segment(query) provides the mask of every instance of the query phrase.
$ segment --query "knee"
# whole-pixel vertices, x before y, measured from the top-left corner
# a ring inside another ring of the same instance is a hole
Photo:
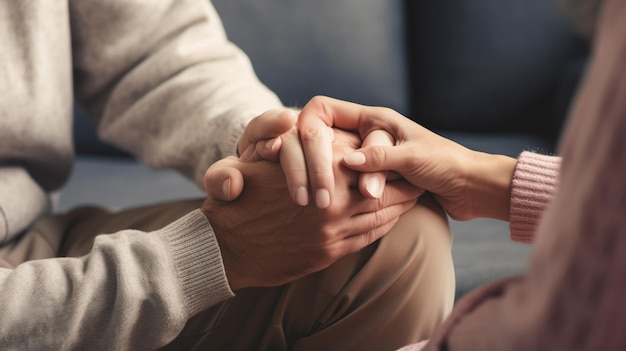
[[[452,238],[446,213],[432,198],[428,197],[420,200],[416,206],[404,214],[393,229],[380,243],[376,254],[389,258],[386,263],[391,267],[395,267],[396,277],[389,289],[396,292],[405,305],[408,315],[413,317],[415,322],[415,328],[421,330],[420,335],[427,335],[435,327],[444,320],[451,311],[454,303],[455,277],[451,252]]]
[[[307,335],[306,340],[331,340],[336,347],[339,342],[347,349],[392,349],[427,338],[435,327],[440,324],[451,310],[454,296],[454,275],[451,256],[451,237],[445,212],[432,200],[424,199],[403,215],[391,231],[375,244],[353,255],[346,256],[325,270],[306,277],[285,287],[284,296],[289,298],[287,311],[293,308],[298,310],[284,315],[310,316],[314,318],[306,321],[301,320],[286,322],[288,333],[292,337]]]

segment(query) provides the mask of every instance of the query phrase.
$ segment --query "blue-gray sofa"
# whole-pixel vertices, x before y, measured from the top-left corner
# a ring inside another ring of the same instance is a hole
[[[391,107],[420,123],[471,148],[515,156],[523,150],[554,151],[570,102],[584,71],[588,46],[573,30],[551,0],[314,0],[214,0],[213,4],[221,15],[229,37],[249,54],[259,76],[287,105],[301,106],[315,95],[322,94],[365,104]],[[64,211],[77,205],[96,204],[114,207],[127,207],[164,200],[204,195],[195,186],[174,171],[153,171],[141,165],[124,153],[97,140],[92,123],[77,104],[75,123],[75,138],[78,157],[72,177],[62,191],[56,211]],[[464,222],[450,221],[454,237],[453,252],[457,274],[458,297],[479,284],[507,275],[519,273],[524,269],[530,250],[529,246],[510,242],[507,222],[486,219]]]

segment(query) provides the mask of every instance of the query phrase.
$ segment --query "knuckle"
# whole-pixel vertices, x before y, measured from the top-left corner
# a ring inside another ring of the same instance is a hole
[[[311,98],[302,111],[306,110],[312,112],[312,116],[311,114],[310,117],[332,116],[331,99],[326,96],[318,95]],[[306,120],[308,114],[305,114],[300,117]]]
[[[368,158],[370,163],[374,166],[376,166],[384,164],[386,160],[386,154],[384,150],[380,147],[379,146],[375,146],[371,148],[369,157]]]
[[[320,107],[324,108],[328,100],[328,97],[321,95],[317,95],[310,99],[310,100],[308,104],[316,107]]]
[[[386,213],[386,209],[382,209],[382,210],[377,211],[374,213],[372,227],[374,229],[379,227],[386,223],[387,219]]]
[[[332,174],[332,168],[329,168],[322,165],[318,165],[320,166],[311,167],[309,171],[310,175],[316,179],[322,179],[327,175]]]
[[[322,221],[325,221],[327,224],[322,227],[320,231],[322,240],[325,246],[335,241],[335,239],[338,235],[338,230],[328,219],[329,216],[324,216],[327,218],[322,218]]]
[[[317,128],[309,127],[311,128],[307,128],[300,131],[300,138],[301,138],[303,142],[315,141],[320,140],[325,140],[329,139],[327,131],[323,129],[318,127]]]
[[[380,107],[381,111],[381,114],[387,116],[397,115],[398,113],[394,109],[387,107]]]

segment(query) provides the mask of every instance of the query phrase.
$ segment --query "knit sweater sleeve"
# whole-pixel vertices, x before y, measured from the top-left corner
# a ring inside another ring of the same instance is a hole
[[[561,162],[561,158],[556,156],[549,156],[525,151],[519,156],[512,182],[510,214],[510,232],[512,240],[520,242],[532,242],[537,225],[550,200],[553,198],[556,187],[557,188]]]
[[[225,156],[234,154],[237,140],[250,119],[269,109],[283,107],[278,98],[259,81],[247,56],[227,39],[219,17],[208,0],[102,0],[84,1],[78,0],[70,2],[75,92],[90,114],[98,121],[100,137],[131,152],[152,168],[175,168],[195,181],[201,188],[204,172],[211,163]]]
[[[96,237],[92,252],[80,258],[59,258],[31,261],[21,264],[14,269],[0,269],[0,349],[13,349],[16,345],[25,350],[150,350],[159,348],[176,337],[190,317],[198,312],[233,296],[225,277],[217,243],[205,216],[199,209],[160,230],[148,233],[131,230]]]

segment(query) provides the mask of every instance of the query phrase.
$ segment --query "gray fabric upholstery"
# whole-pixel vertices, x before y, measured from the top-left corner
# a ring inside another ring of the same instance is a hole
[[[197,197],[205,197],[204,193],[192,182],[173,170],[152,170],[127,157],[95,156],[80,156],[76,160],[72,174],[66,185],[59,194],[55,208],[55,212],[64,212],[76,207],[86,205],[93,205],[119,209],[151,204],[164,201]]]

